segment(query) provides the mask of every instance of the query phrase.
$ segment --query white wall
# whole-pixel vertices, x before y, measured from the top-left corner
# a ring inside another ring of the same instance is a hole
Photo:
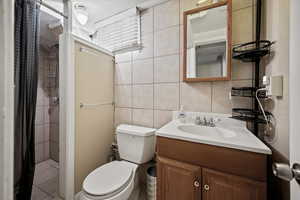
[[[281,154],[286,158],[289,159],[289,92],[289,0],[281,1],[283,0],[274,0],[270,1],[265,1],[266,5],[265,13],[266,17],[265,22],[265,38],[272,41],[277,41],[273,48],[275,54],[267,61],[266,70],[266,74],[274,76],[279,75],[284,75],[283,92],[283,98],[273,98],[273,102],[269,109],[274,115],[276,119],[277,123],[275,128],[276,136],[275,140],[270,143],[274,148],[277,151]]]

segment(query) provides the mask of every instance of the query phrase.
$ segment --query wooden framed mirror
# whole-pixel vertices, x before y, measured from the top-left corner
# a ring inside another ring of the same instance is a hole
[[[217,81],[225,81],[231,79],[231,63],[232,33],[232,0],[220,0],[205,6],[204,6],[189,10],[184,12],[184,32],[183,79],[186,82]]]

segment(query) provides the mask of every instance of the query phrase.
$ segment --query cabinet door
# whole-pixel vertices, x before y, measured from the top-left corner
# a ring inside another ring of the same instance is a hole
[[[177,161],[165,158],[159,157],[158,160],[158,188],[157,199],[160,200],[201,200],[201,169],[200,167]]]
[[[249,179],[231,175],[222,173],[207,169],[202,169],[202,177],[203,181],[202,192],[203,200],[266,200],[266,183],[254,181]]]

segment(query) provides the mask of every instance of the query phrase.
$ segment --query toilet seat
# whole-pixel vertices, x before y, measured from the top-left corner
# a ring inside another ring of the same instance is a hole
[[[134,181],[135,171],[138,165],[124,161],[114,161],[104,165],[98,168],[89,174],[84,181],[83,186],[83,190],[81,195],[81,199],[91,199],[95,200],[112,199],[116,199],[113,197],[122,196],[132,191],[128,190],[132,190]]]

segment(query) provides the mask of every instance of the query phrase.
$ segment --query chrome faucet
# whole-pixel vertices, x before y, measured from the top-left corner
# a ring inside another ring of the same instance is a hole
[[[215,127],[216,126],[215,121],[213,118],[210,118],[208,121],[206,117],[203,118],[203,121],[200,116],[197,116],[195,119],[195,124],[198,125],[211,127]]]

